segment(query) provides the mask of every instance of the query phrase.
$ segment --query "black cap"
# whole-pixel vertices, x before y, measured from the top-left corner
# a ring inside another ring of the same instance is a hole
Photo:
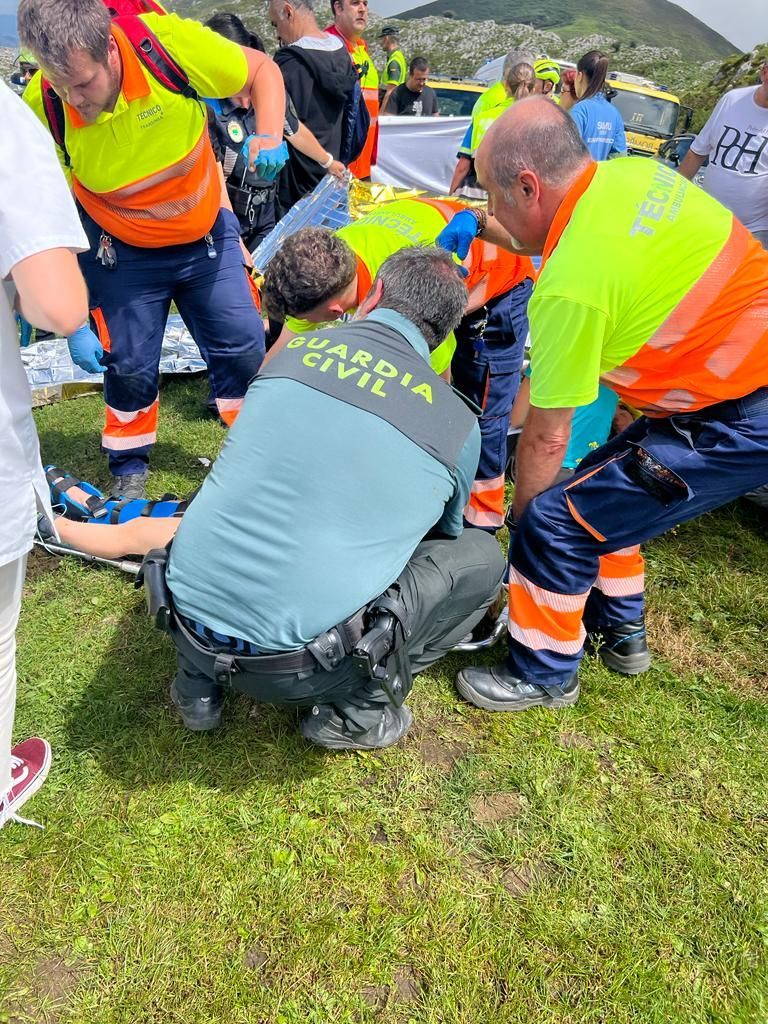
[[[379,34],[379,38],[385,36],[399,36],[399,29],[392,25],[385,25]]]

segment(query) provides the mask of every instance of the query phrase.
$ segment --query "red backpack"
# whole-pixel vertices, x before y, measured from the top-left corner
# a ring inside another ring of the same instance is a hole
[[[167,52],[158,39],[140,19],[139,14],[149,13],[168,14],[161,6],[153,0],[105,0],[105,5],[110,12],[114,22],[121,29],[144,66],[158,82],[171,92],[196,100],[197,94],[184,71]],[[65,143],[65,115],[63,101],[44,77],[40,83],[44,109],[50,132],[55,142],[63,151],[65,163],[69,167],[70,159]]]

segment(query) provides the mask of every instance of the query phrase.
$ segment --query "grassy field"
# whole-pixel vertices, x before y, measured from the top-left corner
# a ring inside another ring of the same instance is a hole
[[[296,714],[231,698],[223,728],[213,735],[186,734],[167,701],[174,661],[169,641],[152,628],[127,576],[38,555],[32,558],[19,640],[18,738],[38,731],[54,745],[51,777],[27,811],[47,824],[44,832],[10,825],[0,832],[0,1020],[6,1024],[357,1024],[630,1024],[764,1024],[768,1018],[768,671],[765,652],[768,552],[765,523],[749,508],[734,505],[648,546],[650,622],[657,658],[653,670],[635,681],[612,675],[592,660],[584,663],[580,704],[565,711],[492,716],[462,703],[451,684],[461,659],[452,658],[419,679],[411,701],[418,723],[402,746],[379,754],[328,755],[307,746],[296,732]],[[152,492],[191,490],[205,474],[199,459],[215,457],[224,432],[204,415],[204,385],[197,380],[164,389]],[[37,413],[44,459],[104,483],[106,472],[97,444],[102,400],[88,397]]]

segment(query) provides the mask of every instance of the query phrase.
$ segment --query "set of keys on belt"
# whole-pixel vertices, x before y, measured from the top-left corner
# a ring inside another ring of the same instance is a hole
[[[104,267],[108,269],[115,269],[117,265],[117,255],[111,237],[105,233],[100,236],[99,244],[95,258]],[[212,235],[209,231],[204,237],[204,241],[207,249],[207,255],[209,259],[216,259],[217,253]]]

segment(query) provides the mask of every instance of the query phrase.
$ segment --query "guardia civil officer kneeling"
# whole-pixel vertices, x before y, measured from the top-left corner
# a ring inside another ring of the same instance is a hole
[[[480,452],[480,435],[475,412],[429,366],[429,354],[459,322],[468,299],[451,258],[441,250],[412,248],[396,252],[382,265],[353,322],[298,335],[263,363],[216,463],[185,516],[173,542],[165,577],[170,593],[154,595],[161,620],[169,607],[169,631],[178,650],[178,671],[170,693],[188,728],[202,732],[219,726],[225,687],[245,692],[258,701],[309,708],[300,727],[307,740],[333,749],[368,749],[392,745],[408,732],[413,716],[404,703],[413,675],[438,660],[475,626],[498,591],[505,565],[496,540],[482,531],[461,527]],[[148,555],[147,576],[163,577]]]

